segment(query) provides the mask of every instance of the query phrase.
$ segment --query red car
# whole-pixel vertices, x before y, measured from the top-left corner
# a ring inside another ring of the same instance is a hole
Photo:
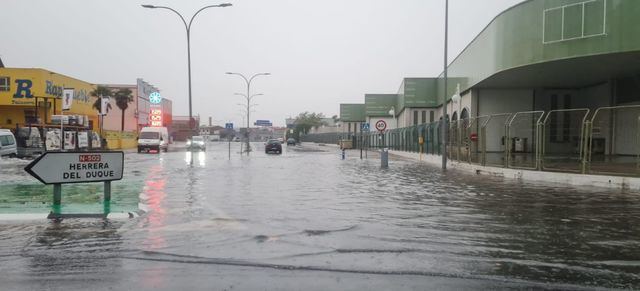
[[[270,153],[282,154],[282,147],[281,142],[275,139],[270,139],[272,140],[268,140],[265,144],[265,153],[269,154]]]

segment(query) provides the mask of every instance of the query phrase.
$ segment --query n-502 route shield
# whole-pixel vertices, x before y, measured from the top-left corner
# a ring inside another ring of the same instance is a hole
[[[40,181],[45,184],[59,184],[114,181],[122,179],[124,162],[124,152],[46,152],[38,158],[25,167],[25,171]]]

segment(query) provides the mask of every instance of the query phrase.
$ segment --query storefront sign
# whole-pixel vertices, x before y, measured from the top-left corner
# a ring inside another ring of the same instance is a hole
[[[160,104],[162,102],[162,98],[159,92],[154,92],[149,95],[149,100],[151,104]]]
[[[149,118],[150,118],[149,122],[152,127],[162,127],[163,125],[163,121],[162,110],[160,109],[151,109],[150,112]]]

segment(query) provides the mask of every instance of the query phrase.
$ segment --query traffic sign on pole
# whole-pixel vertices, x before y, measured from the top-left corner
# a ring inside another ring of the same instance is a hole
[[[40,181],[45,184],[57,184],[112,181],[122,179],[124,162],[124,152],[46,152],[35,160],[25,167],[25,171]]]
[[[225,123],[225,129],[233,129],[233,123]]]
[[[368,123],[362,123],[361,126],[361,131],[364,132],[369,132],[370,130],[370,124]]]
[[[375,127],[378,131],[383,132],[385,130],[386,130],[387,125],[385,121],[383,120],[379,120],[375,123]]]
[[[53,184],[53,211],[48,218],[63,218],[60,213],[62,196],[62,184],[72,183],[95,182],[104,182],[104,205],[105,209],[104,218],[108,213],[110,208],[111,194],[111,181],[122,179],[123,175],[124,159],[124,152],[47,152],[42,155],[25,167],[25,171],[40,181],[45,184]]]

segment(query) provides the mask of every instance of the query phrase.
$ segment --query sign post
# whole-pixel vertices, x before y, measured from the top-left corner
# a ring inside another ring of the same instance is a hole
[[[360,144],[360,159],[364,158],[363,157],[363,153],[364,143],[363,145],[364,139],[364,133],[367,132],[367,134],[370,130],[370,124],[368,123],[362,123],[361,126],[360,141],[359,146]]]
[[[25,167],[25,171],[44,184],[54,186],[53,208],[55,209],[54,217],[59,217],[59,213],[62,197],[62,184],[75,183],[98,182],[104,182],[104,197],[105,209],[109,209],[105,205],[111,201],[111,181],[122,179],[124,166],[124,152],[47,152],[42,155]]]
[[[387,127],[387,125],[386,121],[382,120],[378,120],[375,124],[375,128],[378,130],[379,134],[380,145],[384,148],[385,142],[383,134]]]

